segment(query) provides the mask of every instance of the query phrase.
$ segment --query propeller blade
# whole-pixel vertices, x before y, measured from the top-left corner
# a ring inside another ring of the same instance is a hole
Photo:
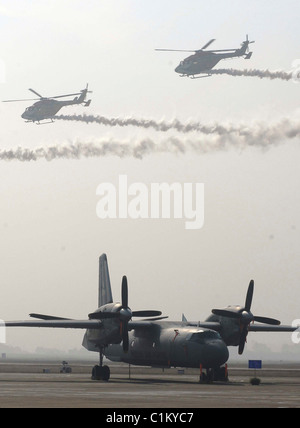
[[[222,309],[224,310],[214,309],[213,308],[212,313],[215,315],[224,317],[228,318],[232,318],[239,319],[241,318],[241,314],[239,312],[235,312],[230,310]]]
[[[30,317],[39,319],[44,320],[72,320],[69,318],[65,318],[54,316],[47,315],[41,314],[32,313],[28,315],[30,316]]]
[[[210,46],[216,39],[211,39],[208,43],[203,46],[200,50],[203,50]]]
[[[162,313],[162,312],[154,310],[144,310],[140,311],[134,311],[132,312],[132,316],[137,317],[158,317],[163,314]]]
[[[123,344],[122,344],[124,353],[127,353],[129,349],[129,341],[128,326],[128,322],[124,321],[121,321],[120,324],[120,332],[122,339]]]
[[[239,355],[241,355],[243,354],[246,342],[246,340],[248,333],[248,329],[249,328],[245,327],[242,332],[241,334],[239,346],[239,350],[238,351]]]
[[[122,284],[121,297],[122,295],[121,301],[123,309],[128,307],[128,284],[127,277],[125,276],[123,276],[122,280]]]
[[[124,332],[123,339],[123,350],[126,354],[128,352],[129,348],[129,339],[128,332],[125,334]]]
[[[249,285],[246,298],[245,307],[245,311],[249,312],[251,308],[253,296],[254,290],[254,282],[255,281],[251,280]]]
[[[89,319],[97,319],[101,320],[102,319],[115,319],[120,317],[119,312],[97,312],[89,314]]]
[[[282,323],[278,320],[274,319],[265,317],[255,316],[254,317],[254,321],[266,324],[273,325],[279,325]]]
[[[243,354],[245,346],[245,342],[241,342],[239,345],[239,347],[238,354],[241,355]]]

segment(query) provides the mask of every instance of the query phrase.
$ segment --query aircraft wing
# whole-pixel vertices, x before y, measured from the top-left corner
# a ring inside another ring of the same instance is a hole
[[[128,324],[128,328],[129,330],[133,330],[141,328],[148,329],[159,327],[159,324],[156,324],[152,322],[157,320],[157,321],[161,319],[168,318],[169,317],[159,317],[161,318],[147,320],[137,321],[130,321]],[[192,323],[194,322],[188,322],[187,324],[183,325],[181,325],[181,329],[183,327],[192,327],[203,328],[216,331],[219,332],[221,329],[221,324],[217,322],[198,322]],[[174,324],[174,327],[179,327],[180,323],[177,325]]]
[[[296,331],[299,327],[296,327],[284,325],[274,326],[260,324],[262,325],[260,325],[253,324],[249,326],[249,331],[252,332],[292,332]]]
[[[219,332],[221,329],[221,324],[218,322],[189,322],[185,325],[187,326],[191,326],[196,327],[203,328],[216,331]]]
[[[54,328],[77,329],[97,329],[101,328],[102,322],[98,320],[82,320],[52,319],[47,320],[37,320],[15,321],[9,321],[4,323],[6,327],[28,327],[49,328]]]

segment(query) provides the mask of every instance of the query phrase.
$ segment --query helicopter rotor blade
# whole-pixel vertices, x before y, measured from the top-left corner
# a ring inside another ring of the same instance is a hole
[[[63,95],[51,97],[48,98],[53,99],[68,97],[71,96],[81,95],[81,91],[80,93],[76,93]]]
[[[194,53],[197,51],[195,50],[184,50],[168,49],[155,49],[156,51],[160,51],[175,52],[189,52]]]
[[[44,97],[31,88],[29,88],[29,92],[30,91],[36,95],[40,98],[44,98]]]
[[[7,100],[1,101],[6,103],[9,102],[16,102],[31,101],[38,101],[41,99],[21,99],[17,100]]]
[[[230,52],[234,52],[238,49],[232,48],[234,49],[229,49],[213,50],[209,50],[205,52],[209,53],[215,53]]]
[[[200,50],[204,50],[212,44],[216,39],[211,39],[210,41],[203,46]]]

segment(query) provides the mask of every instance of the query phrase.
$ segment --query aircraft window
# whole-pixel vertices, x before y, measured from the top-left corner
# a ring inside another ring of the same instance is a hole
[[[221,339],[221,337],[219,334],[219,333],[212,331],[201,331],[203,332],[192,333],[189,339],[191,341],[193,341],[199,343],[206,343],[204,342],[208,339]]]

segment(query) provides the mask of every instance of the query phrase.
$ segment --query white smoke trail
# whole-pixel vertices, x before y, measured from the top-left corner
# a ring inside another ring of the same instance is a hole
[[[283,80],[288,81],[293,79],[293,72],[288,73],[284,71],[274,71],[254,69],[249,69],[251,70],[246,69],[242,70],[232,69],[217,69],[209,72],[209,74],[220,75],[227,75],[237,77],[243,76],[246,77],[257,77],[263,79],[265,78],[273,80],[275,79],[279,79]]]
[[[121,158],[132,157],[130,158],[142,159],[150,154],[166,153],[178,155],[183,155],[190,152],[198,154],[202,154],[233,149],[236,151],[240,151],[250,147],[254,147],[264,149],[268,149],[289,139],[294,139],[300,135],[300,124],[292,126],[289,121],[285,121],[276,127],[270,128],[262,134],[259,129],[255,132],[249,128],[248,130],[244,130],[243,135],[238,136],[234,135],[216,135],[183,140],[177,137],[171,137],[159,143],[147,138],[143,139],[137,143],[131,142],[122,142],[111,139],[107,140],[82,142],[78,141],[74,143],[58,144],[46,147],[39,147],[32,149],[19,147],[15,149],[4,150],[0,150],[0,160],[5,161],[11,161],[15,160],[25,162],[44,160],[51,161],[58,159],[63,159],[76,160],[84,158],[99,158],[109,156],[115,156]]]
[[[221,124],[203,125],[198,122],[191,122],[184,124],[176,119],[171,122],[161,121],[133,118],[109,118],[101,116],[85,115],[78,115],[66,116],[62,115],[57,117],[59,120],[72,121],[76,121],[88,123],[96,123],[100,125],[116,127],[114,126],[134,126],[142,128],[152,128],[158,131],[166,132],[172,129],[182,133],[196,132],[201,133],[207,136],[216,135],[222,137],[229,137],[234,136],[244,138],[247,144],[251,144],[255,140],[270,140],[274,141],[277,138],[282,139],[294,137],[299,134],[300,126],[300,122],[285,118],[277,123],[268,126],[265,123],[257,122],[250,125],[244,123],[232,124]]]
[[[24,162],[37,161],[42,160],[51,161],[57,159],[67,159],[98,158],[108,156],[116,156],[121,158],[130,157],[140,159],[149,154],[159,152],[169,152],[173,153],[177,152],[185,152],[184,144],[176,140],[171,140],[159,145],[155,144],[151,139],[145,139],[136,144],[125,142],[121,142],[113,140],[104,141],[80,142],[56,145],[45,147],[39,147],[32,149],[19,147],[15,149],[4,150],[0,150],[0,160],[5,161],[11,161],[16,160]]]
[[[198,122],[190,122],[185,124],[176,119],[170,122],[162,120],[160,121],[156,121],[152,119],[134,118],[109,118],[98,115],[87,115],[63,115],[55,116],[55,120],[84,122],[88,124],[94,123],[105,126],[116,127],[116,126],[123,127],[132,126],[147,129],[151,128],[157,131],[166,132],[170,130],[175,130],[182,133],[199,132],[206,135],[210,135],[215,133],[219,135],[224,135],[229,133],[238,132],[239,128],[237,128],[232,125],[222,125],[216,124],[208,125],[204,125]]]

